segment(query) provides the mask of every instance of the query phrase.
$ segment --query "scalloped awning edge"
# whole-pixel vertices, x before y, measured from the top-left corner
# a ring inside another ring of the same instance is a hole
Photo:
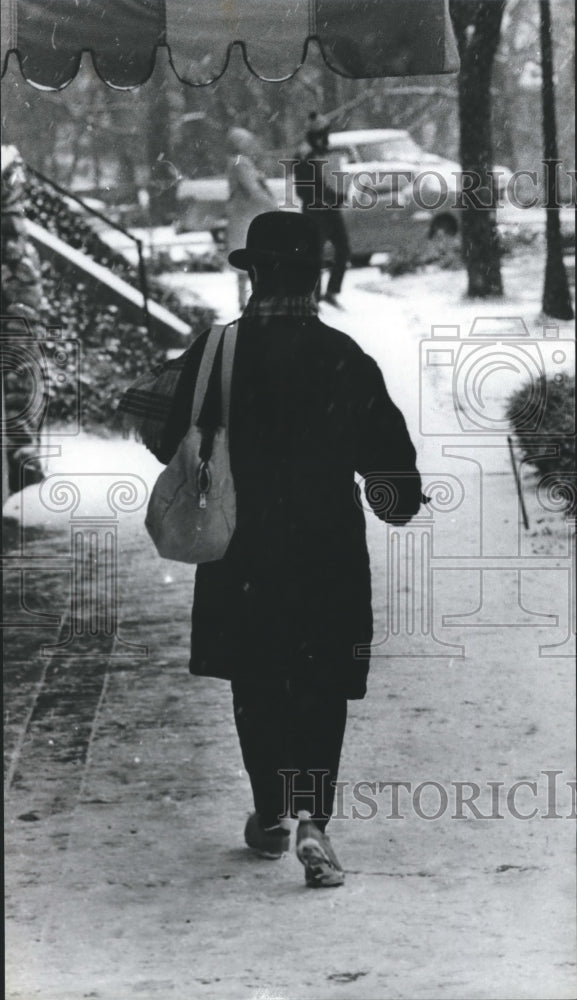
[[[219,79],[227,69],[233,45],[240,45],[248,70],[263,81],[274,82],[290,79],[305,64],[311,40],[318,44],[329,69],[344,76],[357,79],[454,73],[460,67],[446,0],[228,0],[225,8],[196,0],[115,0],[113,11],[108,0],[76,0],[73,8],[68,0],[2,0],[2,76],[7,70],[9,52],[15,52],[24,78],[33,86],[57,91],[68,85],[78,73],[83,52],[90,52],[96,72],[105,83],[118,89],[132,89],[145,83],[154,71],[157,48],[167,46],[172,66],[180,80],[192,86],[207,86]]]

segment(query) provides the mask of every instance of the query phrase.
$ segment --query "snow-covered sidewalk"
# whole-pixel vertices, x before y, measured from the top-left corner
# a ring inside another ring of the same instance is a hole
[[[135,442],[80,437],[50,441],[53,496],[32,487],[7,505],[25,524],[24,547],[9,569],[9,620],[21,623],[6,630],[8,977],[9,1000],[128,1000],[135,995],[148,1000],[337,1000],[569,998],[575,995],[574,822],[570,818],[574,752],[574,675],[570,641],[571,561],[568,524],[550,496],[537,496],[530,472],[524,474],[530,527],[523,529],[499,413],[517,374],[511,367],[488,367],[480,394],[458,375],[457,327],[469,334],[474,320],[487,321],[475,349],[495,345],[496,316],[522,319],[527,335],[501,339],[497,361],[507,363],[513,342],[527,346],[529,371],[537,342],[550,372],[569,330],[545,338],[538,317],[543,261],[529,257],[504,266],[508,300],[479,306],[463,301],[464,275],[433,271],[392,280],[373,269],[347,273],[342,312],[323,306],[323,319],[347,332],[376,357],[414,437],[434,509],[399,532],[367,515],[374,588],[375,636],[368,697],[351,705],[332,837],[347,872],[346,887],[326,894],[309,891],[294,854],[277,864],[254,859],[243,846],[242,832],[251,794],[235,735],[227,684],[188,676],[187,659],[194,568],[160,561],[144,531],[142,504],[160,466]],[[49,650],[75,618],[68,606],[70,537],[75,516],[93,518],[93,534],[117,544],[118,624],[63,659]],[[236,277],[232,274],[169,276],[199,293],[227,319],[234,317]],[[82,492],[84,508],[67,503],[75,485]],[[110,508],[111,486],[125,483]],[[453,403],[463,386],[462,412]],[[431,338],[432,327],[450,328]]]

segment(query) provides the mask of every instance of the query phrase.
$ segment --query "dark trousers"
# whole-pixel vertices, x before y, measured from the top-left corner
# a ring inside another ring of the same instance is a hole
[[[341,695],[295,689],[295,682],[272,690],[234,681],[232,685],[234,714],[244,763],[250,778],[255,808],[265,826],[272,826],[284,815],[296,816],[299,810],[307,810],[323,831],[332,813],[337,775],[347,716],[347,699]]]
[[[340,292],[350,252],[348,238],[341,208],[337,207],[329,208],[305,208],[304,213],[314,220],[320,228],[322,241],[330,243],[333,248],[334,258],[326,291],[327,293],[336,295]]]

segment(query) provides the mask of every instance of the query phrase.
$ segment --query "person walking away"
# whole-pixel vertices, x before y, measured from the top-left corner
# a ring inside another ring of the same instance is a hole
[[[230,402],[230,458],[236,493],[236,528],[223,559],[198,566],[195,580],[190,671],[231,681],[235,721],[245,766],[252,786],[254,809],[245,826],[246,845],[266,858],[279,858],[289,849],[292,819],[298,818],[295,847],[309,887],[327,888],[343,884],[344,872],[325,831],[331,815],[349,700],[365,697],[369,661],[354,652],[361,645],[368,648],[372,638],[371,584],[363,508],[354,474],[378,476],[380,489],[366,490],[368,503],[381,520],[404,524],[420,509],[421,487],[415,452],[402,414],[390,398],[378,366],[349,336],[320,322],[313,292],[320,277],[321,249],[318,226],[307,214],[275,212],[258,215],[249,226],[246,245],[230,253],[229,262],[249,275],[253,292],[239,321]],[[125,395],[120,405],[160,461],[168,463],[188,429],[192,397],[208,330],[180,358],[166,363],[145,388],[142,378]],[[210,431],[219,422],[219,371],[216,365],[198,423]],[[171,400],[167,420],[155,421]]]
[[[249,225],[257,215],[277,208],[274,198],[267,185],[264,174],[257,164],[258,144],[256,137],[248,130],[238,127],[232,127],[227,134],[229,195],[227,206],[227,247],[229,252],[240,246],[244,246]],[[244,309],[248,295],[249,283],[245,274],[237,272],[239,308]]]
[[[312,112],[309,116],[309,125],[306,135],[306,142],[299,148],[294,169],[295,191],[302,203],[302,211],[312,219],[318,227],[322,243],[331,243],[333,250],[333,260],[324,299],[333,306],[340,306],[338,296],[341,292],[343,280],[350,254],[348,238],[343,216],[343,195],[338,193],[331,183],[329,165],[326,161],[329,148],[330,123],[328,118]]]

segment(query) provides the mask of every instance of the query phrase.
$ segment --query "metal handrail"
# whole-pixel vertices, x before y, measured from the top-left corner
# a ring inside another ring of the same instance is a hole
[[[151,321],[149,307],[149,289],[144,258],[142,241],[127,230],[84,202],[80,197],[68,191],[60,185],[37,170],[27,165],[26,169],[36,177],[53,188],[65,197],[73,200],[89,213],[98,218],[133,241],[137,245],[139,278],[143,301],[143,310],[146,328],[150,339],[152,338]]]

